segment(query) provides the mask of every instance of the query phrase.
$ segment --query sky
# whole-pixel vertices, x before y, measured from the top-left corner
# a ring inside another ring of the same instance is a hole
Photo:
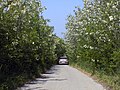
[[[66,32],[65,25],[67,22],[67,16],[71,14],[74,15],[73,9],[74,10],[75,10],[75,6],[80,6],[78,7],[83,8],[83,1],[81,0],[41,0],[42,4],[42,6],[44,6],[48,9],[44,11],[43,14],[44,18],[46,19],[50,19],[50,22],[48,23],[50,26],[54,26],[54,33],[61,38],[64,38],[64,36],[65,35],[61,34]]]

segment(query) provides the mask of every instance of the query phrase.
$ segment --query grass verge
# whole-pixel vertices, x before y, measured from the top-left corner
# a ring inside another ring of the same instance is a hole
[[[25,83],[29,81],[34,79],[35,77],[36,76],[30,77],[26,74],[21,74],[19,75],[15,75],[7,77],[6,78],[4,81],[5,82],[0,83],[0,90],[13,90],[20,86],[24,85]]]
[[[74,63],[73,63],[69,65],[71,65],[71,66],[79,70],[85,74],[92,78],[96,81],[102,84],[106,89],[107,90],[120,90],[120,75],[116,75],[112,76],[114,75],[110,76],[112,75],[107,75],[98,71],[96,71],[96,72],[93,76],[92,74],[92,70],[88,69],[87,70],[87,66],[86,68],[82,67],[81,66]]]

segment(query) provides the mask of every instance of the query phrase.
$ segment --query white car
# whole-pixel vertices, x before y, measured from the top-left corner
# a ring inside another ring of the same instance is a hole
[[[69,63],[67,59],[68,58],[60,58],[58,63],[61,65],[61,64],[68,65]]]

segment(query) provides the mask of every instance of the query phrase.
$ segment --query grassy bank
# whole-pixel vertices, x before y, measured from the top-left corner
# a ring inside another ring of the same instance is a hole
[[[81,71],[87,75],[91,77],[95,80],[100,83],[108,90],[120,90],[120,75],[107,75],[101,72],[97,71],[96,72],[93,76],[92,74],[92,70],[89,69],[89,68],[78,65],[74,63],[71,63],[70,65],[75,68]]]
[[[6,80],[5,78],[4,80],[0,85],[0,90],[13,90],[17,88],[19,86],[25,85],[23,84],[30,80],[34,78],[33,77],[31,78],[26,74],[21,74],[19,75],[15,75],[7,77],[6,76]]]
[[[25,83],[30,82],[30,81],[35,79],[36,78],[41,77],[41,74],[45,72],[46,72],[46,70],[50,69],[52,65],[52,64],[48,67],[44,67],[45,70],[43,71],[42,69],[36,70],[39,72],[33,72],[35,73],[29,72],[31,73],[26,72],[22,73],[24,72],[19,73],[15,73],[10,75],[1,75],[0,78],[0,90],[14,90],[18,88],[16,87],[20,87],[24,85]]]

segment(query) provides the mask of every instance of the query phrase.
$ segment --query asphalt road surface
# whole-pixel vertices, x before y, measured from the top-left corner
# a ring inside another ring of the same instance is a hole
[[[106,90],[102,85],[96,82],[91,78],[74,68],[71,67],[67,65],[57,65],[53,67],[52,66],[51,70],[50,70],[44,74],[42,74],[42,78],[36,78],[36,80],[26,84],[22,87],[17,89],[18,90]]]

